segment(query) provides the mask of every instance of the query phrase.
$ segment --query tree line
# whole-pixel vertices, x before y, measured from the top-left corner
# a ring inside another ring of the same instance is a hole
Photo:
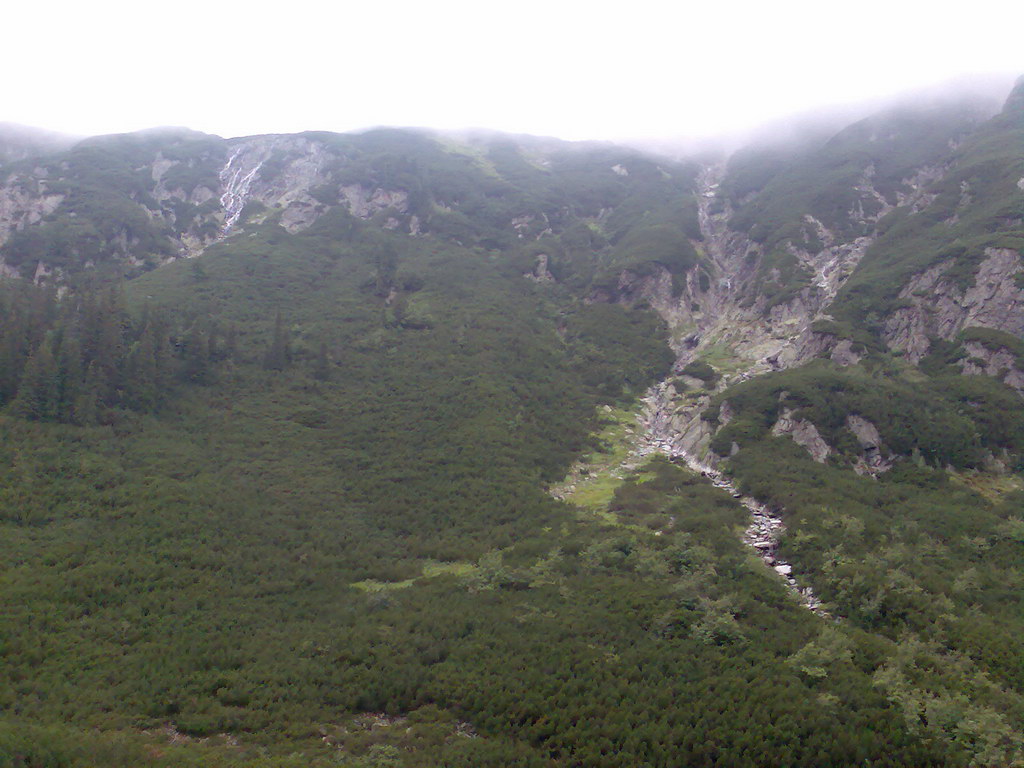
[[[176,384],[206,381],[215,363],[233,357],[236,351],[236,331],[203,317],[175,318],[145,308],[135,316],[128,311],[120,288],[63,295],[56,289],[20,284],[0,284],[0,405],[13,415],[32,420],[85,425],[115,421],[117,411],[152,411],[161,407]]]

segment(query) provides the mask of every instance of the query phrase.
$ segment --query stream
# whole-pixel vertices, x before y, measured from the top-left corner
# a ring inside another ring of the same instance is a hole
[[[684,440],[682,431],[674,424],[673,416],[679,417],[672,384],[667,378],[650,388],[643,400],[645,406],[642,421],[644,432],[639,454],[661,453],[673,459],[681,459],[691,470],[705,478],[713,485],[729,493],[750,512],[751,520],[742,537],[745,544],[752,548],[761,560],[784,580],[789,589],[806,608],[822,616],[829,615],[810,587],[799,585],[792,564],[780,558],[777,553],[778,542],[784,530],[784,525],[778,513],[752,496],[742,494],[729,477],[684,447],[695,443],[691,440]],[[734,275],[736,259],[730,257],[730,239],[725,217],[711,213],[711,205],[724,169],[719,166],[707,166],[698,178],[698,215],[707,255],[718,270],[719,282],[729,291]],[[691,425],[695,424],[707,402],[705,398],[689,405],[682,419]],[[694,350],[682,350],[677,360],[676,369],[680,370],[694,355]],[[756,372],[753,367],[736,375],[733,382],[745,380]]]
[[[823,616],[829,615],[809,586],[801,586],[793,574],[793,565],[777,556],[778,541],[785,527],[778,514],[752,496],[742,494],[730,477],[678,446],[677,436],[671,426],[671,411],[674,403],[668,393],[670,386],[666,380],[650,388],[644,400],[645,412],[642,422],[645,432],[639,452],[642,456],[660,452],[672,459],[682,459],[691,470],[706,478],[712,485],[729,493],[751,513],[751,522],[742,535],[744,543],[751,547],[763,562],[784,579],[787,586],[809,610]]]

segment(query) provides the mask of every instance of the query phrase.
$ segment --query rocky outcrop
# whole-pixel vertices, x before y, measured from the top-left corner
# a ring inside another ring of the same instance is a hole
[[[824,441],[814,424],[808,420],[795,418],[792,410],[787,408],[779,416],[771,431],[772,435],[777,436],[789,435],[795,443],[805,448],[815,461],[823,463],[832,451],[831,447]]]
[[[547,254],[540,253],[536,257],[536,262],[533,270],[524,274],[524,277],[538,283],[551,283],[555,282],[555,278],[549,269],[549,258]]]
[[[341,201],[353,216],[364,219],[369,219],[380,211],[389,210],[404,214],[408,212],[408,193],[403,190],[387,190],[379,188],[371,188],[360,185],[347,185],[340,188],[339,192]]]
[[[175,255],[194,255],[215,240],[220,223],[214,170],[221,161],[221,148],[214,140],[204,150],[184,159],[173,159],[157,149],[152,158],[132,167],[136,182],[130,191],[123,192],[115,186],[105,191],[107,195],[94,213],[98,218],[91,222],[103,235],[103,256],[134,266],[157,263]],[[97,169],[79,161],[51,160],[29,169],[24,168],[0,182],[0,246],[15,232],[55,220],[64,214],[65,191],[80,200],[98,184]],[[125,220],[104,220],[102,212],[110,199],[116,199],[118,194],[124,195],[109,211],[128,212]],[[154,225],[148,230],[139,224],[140,213]],[[68,213],[68,218],[83,215],[80,210]],[[56,276],[51,264],[44,264],[45,270]],[[160,238],[166,238],[166,245],[159,243]],[[86,261],[82,267],[94,266]],[[63,193],[51,192],[58,187]]]
[[[607,295],[617,302],[627,304],[647,303],[669,322],[679,322],[679,302],[673,294],[673,282],[672,275],[667,268],[653,263],[644,274],[631,270],[623,270],[619,275],[614,292]]]
[[[953,262],[944,262],[914,276],[899,294],[907,305],[894,312],[885,322],[883,336],[890,348],[901,352],[915,364],[922,359],[930,347],[929,336],[952,340],[964,327],[977,326],[995,329],[1019,336],[1024,335],[1024,291],[1016,284],[1015,275],[1022,267],[1020,254],[1010,249],[986,248],[984,259],[979,266],[972,286],[964,290],[945,277]]]
[[[7,179],[0,188],[0,246],[8,239],[13,232],[37,224],[57,210],[64,199],[63,195],[48,192],[46,180],[38,175],[16,175]]]
[[[861,474],[868,474],[875,475],[887,471],[892,467],[893,459],[884,449],[881,437],[875,425],[858,414],[850,414],[846,420],[846,426],[855,436],[862,449],[862,455],[854,462],[854,470]]]
[[[852,220],[861,224],[873,225],[894,208],[889,200],[876,189],[873,181],[876,171],[874,163],[870,163],[866,168],[854,188],[859,193],[859,197],[849,215]]]
[[[228,233],[237,224],[246,205],[254,201],[268,209],[280,211],[279,225],[293,233],[306,228],[316,221],[328,206],[314,197],[312,192],[330,181],[327,173],[332,158],[322,143],[302,136],[268,136],[243,140],[234,146],[231,156],[220,173],[222,188],[221,202],[224,213],[224,234]]]
[[[204,183],[198,183],[190,189],[169,181],[169,173],[185,162],[192,169],[196,160],[187,161],[167,159],[159,151],[151,167],[151,176],[154,185],[151,194],[160,207],[159,212],[146,210],[152,219],[161,219],[174,229],[178,255],[187,258],[197,256],[209,245],[217,240],[217,234],[222,224],[223,217],[216,200],[219,190]]]
[[[812,254],[790,243],[787,248],[813,276],[813,281],[819,293],[816,302],[819,308],[823,308],[832,302],[840,288],[858,265],[874,238],[869,236],[862,236],[847,242],[839,241],[823,224],[807,214],[805,220],[814,226],[815,233],[824,246],[822,250]]]
[[[959,361],[964,375],[985,375],[997,378],[1024,395],[1024,372],[1017,356],[1007,348],[990,349],[978,342],[971,341],[964,344],[967,357]]]
[[[321,142],[302,136],[270,136],[242,140],[235,146],[227,163],[221,171],[222,190],[221,201],[224,212],[224,234],[228,233],[239,223],[241,212],[249,202],[256,202],[268,210],[280,212],[277,223],[291,233],[306,229],[333,206],[343,206],[356,218],[369,219],[383,212],[391,215],[380,223],[386,228],[419,233],[419,219],[409,216],[408,192],[400,189],[387,189],[356,183],[339,185],[331,175],[345,160],[331,153]]]
[[[0,278],[8,277],[13,278],[21,276],[19,270],[9,265],[0,257]]]
[[[784,531],[780,510],[770,508],[753,497],[742,494],[730,478],[716,467],[721,459],[710,452],[698,453],[699,446],[711,438],[711,426],[698,416],[706,402],[687,412],[689,431],[680,432],[675,427],[680,414],[672,410],[674,391],[670,384],[663,382],[651,389],[644,401],[646,407],[642,423],[645,429],[644,439],[638,452],[641,456],[656,452],[684,461],[691,470],[698,473],[714,486],[726,492],[751,513],[750,523],[743,535],[743,540],[764,563],[771,568],[805,607],[817,614],[828,617],[829,613],[810,587],[799,583],[792,564],[780,558],[777,553],[779,540]],[[732,412],[724,402],[722,411]]]
[[[853,349],[855,343],[848,339],[840,339],[831,350],[830,359],[834,362],[843,367],[857,364],[861,359],[861,355]]]
[[[948,170],[948,166],[939,164],[937,165],[927,165],[920,168],[910,177],[903,179],[904,190],[900,190],[896,192],[898,206],[909,208],[911,212],[917,213],[928,207],[938,195],[928,191],[930,186],[941,179]]]
[[[709,466],[716,466],[721,459],[708,449],[715,432],[715,427],[701,416],[710,401],[710,395],[705,392],[682,402],[674,385],[666,380],[649,389],[643,400],[644,408],[642,422],[648,441],[663,452],[673,455],[696,457]]]
[[[679,358],[677,369],[709,347],[728,347],[737,358],[746,361],[744,373],[750,376],[794,366],[813,358],[831,354],[840,365],[851,365],[860,359],[850,343],[810,330],[815,320],[827,317],[827,309],[874,239],[866,235],[846,242],[810,215],[804,219],[823,246],[816,254],[787,245],[806,270],[810,282],[783,301],[771,303],[760,287],[761,247],[728,226],[732,212],[728,204],[716,206],[718,181],[724,169],[710,165],[699,176],[698,217],[703,238],[699,245],[705,261],[675,279],[663,267],[641,276],[628,271],[622,273],[613,299],[632,302],[644,300],[659,312],[673,330],[673,346]]]
[[[1020,288],[1015,279],[1015,274],[1021,270],[1022,262],[1020,254],[1013,250],[990,248],[985,251],[986,258],[978,268],[974,286],[967,291],[963,299],[965,315],[960,324],[960,328],[971,326],[982,326],[1007,332],[1019,336],[1024,335],[1024,289]]]

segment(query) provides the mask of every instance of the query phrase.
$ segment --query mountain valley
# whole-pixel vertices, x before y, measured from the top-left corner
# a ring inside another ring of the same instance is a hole
[[[0,137],[0,766],[602,766],[1017,766],[1024,756],[1024,79],[1000,104],[981,97],[894,106],[827,134],[757,142],[728,155],[668,157],[625,146],[487,133],[395,129],[224,138],[176,128],[70,141],[3,127]]]

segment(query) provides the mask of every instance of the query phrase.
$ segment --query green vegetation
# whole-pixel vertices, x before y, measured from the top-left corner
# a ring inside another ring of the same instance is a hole
[[[210,250],[200,261],[166,266],[126,285],[122,327],[138,329],[144,312],[236,328],[231,357],[210,361],[203,378],[181,377],[156,409],[124,410],[117,423],[78,426],[6,416],[0,422],[0,485],[3,489],[2,639],[0,756],[52,764],[399,765],[823,765],[854,759],[881,765],[960,765],[965,751],[911,733],[871,678],[889,658],[867,635],[835,640],[746,551],[735,536],[747,515],[729,496],[662,460],[624,477],[587,517],[542,490],[593,444],[601,404],[615,405],[668,371],[663,328],[648,312],[581,302],[559,286],[535,286],[504,265],[427,239],[413,241],[333,213],[297,237],[269,224]],[[395,305],[412,298],[430,308],[431,324],[406,323]]]
[[[711,449],[728,456],[735,443],[741,449],[728,460],[728,469],[743,490],[781,512],[787,529],[778,551],[851,628],[895,643],[875,646],[873,652],[885,654],[872,673],[873,683],[900,710],[911,731],[967,752],[972,765],[1017,764],[1024,748],[1020,735],[1024,716],[1024,652],[1021,601],[1024,591],[1021,526],[1024,504],[1020,478],[984,469],[994,457],[1011,470],[1024,470],[1024,402],[1016,391],[989,377],[960,375],[955,361],[964,355],[958,343],[938,343],[920,371],[874,353],[865,364],[841,368],[824,361],[742,382],[715,396],[704,417],[717,424],[723,403],[728,402],[732,419],[715,434]],[[820,464],[789,437],[771,437],[770,428],[786,409],[813,424],[834,453]],[[853,415],[871,423],[881,436],[875,448],[892,461],[892,468],[875,478],[855,474],[848,469],[865,451],[849,424]],[[962,337],[1003,347],[1010,340],[986,330],[965,332]],[[975,467],[953,473],[952,467]]]
[[[837,319],[847,319],[876,331],[877,319],[886,316],[896,305],[898,293],[912,276],[940,263],[945,268],[944,279],[963,290],[972,285],[977,268],[990,248],[1004,248],[1024,252],[1024,225],[1021,214],[1024,203],[1017,182],[1024,174],[1024,158],[1019,150],[1024,140],[1024,117],[1017,106],[1023,84],[1019,84],[1002,112],[970,134],[953,154],[949,171],[927,189],[935,200],[918,213],[899,208],[880,222],[880,235],[840,293],[834,306]]]
[[[0,284],[0,406],[9,404],[10,413],[30,420],[53,421],[83,425],[116,424],[133,411],[152,411],[164,404],[173,385],[185,382],[205,382],[213,365],[234,355],[234,328],[224,334],[214,321],[192,317],[180,327],[145,308],[138,318],[131,317],[124,307],[122,294],[112,289],[101,294],[84,293],[59,301],[56,291],[23,284]]]
[[[689,363],[682,369],[681,373],[701,380],[708,388],[713,387],[719,377],[714,368],[704,360],[696,360]]]
[[[173,198],[159,203],[154,196],[156,184],[150,165],[159,157],[171,164],[161,182],[169,190],[179,190],[187,197],[200,184],[214,190],[220,185],[216,174],[223,160],[223,141],[217,137],[181,130],[159,130],[89,139],[60,154],[11,166],[4,177],[21,179],[21,184],[32,186],[34,194],[60,195],[60,204],[39,226],[16,230],[0,249],[0,254],[12,266],[20,267],[24,276],[32,276],[38,262],[74,274],[89,264],[106,271],[133,273],[154,267],[159,261],[175,254],[170,236],[204,225],[204,216],[211,210]],[[124,261],[130,253],[143,261],[136,268],[127,267]],[[151,214],[161,211],[176,223],[173,228]],[[42,167],[42,176],[34,175],[36,166]]]
[[[959,338],[963,343],[976,342],[980,344],[986,349],[992,352],[997,352],[1001,350],[1005,350],[1014,356],[1019,366],[1024,367],[1024,340],[1005,332],[983,327],[968,327],[962,331]]]
[[[596,448],[579,461],[570,474],[557,486],[552,488],[552,494],[588,511],[603,511],[628,472],[626,466],[636,446],[641,428],[638,414],[635,409],[614,409],[610,406],[604,406],[601,415],[601,429],[595,440]]]
[[[0,428],[4,604],[1,703],[8,722],[52,723],[60,734],[21,753],[75,765],[109,753],[132,765],[167,725],[195,740],[224,732],[248,746],[240,752],[255,761],[253,748],[331,757],[317,733],[364,712],[412,713],[435,701],[486,731],[477,739],[427,738],[416,758],[497,764],[516,752],[537,765],[534,748],[509,742],[509,726],[481,716],[439,666],[456,649],[497,667],[497,659],[475,652],[471,637],[505,637],[518,626],[520,574],[551,546],[546,530],[573,523],[574,515],[542,492],[589,443],[597,404],[610,403],[668,371],[663,329],[651,315],[618,307],[576,304],[569,294],[547,291],[465,252],[385,234],[339,214],[295,238],[268,224],[257,236],[223,244],[198,261],[173,265],[129,283],[123,301],[116,292],[79,300],[11,284],[5,294],[5,348],[19,355]],[[61,358],[73,341],[86,350],[80,369],[110,369],[111,418],[61,418],[68,396],[55,396],[58,411],[18,417],[43,353]],[[203,356],[204,375],[190,375],[189,328],[235,327],[232,356]],[[146,345],[169,354],[157,403],[133,404],[147,379],[132,360]],[[430,305],[431,325],[403,323],[393,304],[411,297]],[[348,739],[353,761],[373,752],[374,743]],[[96,727],[109,736],[75,736]],[[408,582],[402,590],[371,587]]]
[[[1021,588],[1024,583],[1020,533],[1024,496],[1018,490],[993,501],[949,480],[944,472],[902,461],[878,481],[826,464],[817,464],[787,438],[770,438],[743,448],[729,463],[744,490],[772,504],[784,505],[787,533],[780,550],[849,624],[899,643],[873,674],[876,688],[901,710],[910,730],[967,751],[975,765],[1013,764],[1021,759],[1021,719],[1024,714]]]
[[[1024,406],[1016,393],[1004,385],[984,377],[944,375],[931,379],[922,375],[909,375],[897,368],[868,370],[858,366],[842,368],[825,361],[817,361],[797,369],[765,375],[739,384],[716,396],[703,417],[717,424],[721,405],[726,399],[735,415],[715,436],[711,449],[725,456],[734,442],[741,446],[763,439],[784,409],[793,410],[793,418],[809,420],[838,455],[853,459],[863,451],[846,422],[849,416],[859,416],[875,425],[886,449],[901,456],[917,456],[933,466],[971,467],[980,465],[987,451],[1010,451],[1018,462],[1024,450]]]
[[[765,246],[777,286],[760,277],[763,294],[799,284],[800,276],[780,267],[778,251],[788,243],[814,251],[813,234],[801,219],[810,214],[844,240],[869,232],[873,211],[857,199],[865,167],[873,189],[894,206],[904,178],[923,165],[949,165],[940,179],[925,187],[919,210],[899,206],[877,223],[879,235],[829,311],[835,319],[818,320],[814,332],[853,340],[862,364],[841,368],[824,360],[737,384],[714,397],[704,417],[718,427],[723,403],[728,402],[732,418],[715,433],[711,449],[729,457],[727,468],[742,489],[781,512],[787,527],[778,551],[843,621],[842,632],[872,637],[872,685],[899,711],[910,732],[959,752],[971,765],[1015,765],[1023,759],[1024,694],[1021,596],[1024,585],[1020,529],[1024,503],[1019,472],[1024,469],[1024,402],[1016,391],[991,377],[961,375],[967,344],[979,344],[991,352],[1005,350],[1020,362],[1024,348],[1016,335],[971,326],[951,340],[930,339],[930,351],[918,368],[886,354],[882,334],[886,317],[906,304],[897,297],[912,276],[937,265],[947,286],[961,292],[973,285],[978,265],[996,248],[1022,250],[1020,179],[1024,172],[1020,148],[1023,138],[1020,83],[1001,114],[968,133],[974,118],[967,113],[892,115],[853,126],[811,152],[750,152],[735,156],[721,192],[739,210],[734,222]],[[773,437],[770,430],[784,412],[812,424],[833,452],[820,464],[787,436]],[[857,658],[848,641],[834,635],[793,657],[805,677],[822,674],[817,657]],[[850,472],[851,465],[861,466],[867,450],[886,458],[877,477]],[[863,422],[878,430],[877,445],[864,446]],[[960,143],[951,153],[945,143],[957,135]]]
[[[1021,96],[950,151],[977,120],[963,110],[897,111],[860,123],[813,147],[740,153],[732,161],[717,201],[768,254],[742,278],[768,306],[800,290],[809,277],[791,248],[823,247],[813,216],[841,239],[867,233],[882,205],[866,184],[892,205],[918,167],[953,158],[920,212],[896,211],[879,222],[880,238],[817,333],[852,339],[862,362],[842,368],[824,359],[713,391],[720,379],[750,367],[726,344],[702,337],[699,357],[681,370],[716,433],[711,444],[738,485],[784,517],[778,552],[827,604],[827,616],[808,611],[741,538],[751,516],[730,494],[665,458],[641,459],[638,395],[673,370],[665,323],[634,300],[653,277],[663,287],[696,267],[705,291],[718,276],[701,251],[693,164],[656,160],[625,148],[487,136],[457,140],[397,129],[268,139],[261,179],[282,184],[317,143],[316,221],[295,235],[280,227],[284,210],[249,200],[238,231],[197,258],[152,269],[178,237],[212,235],[218,226],[217,173],[235,142],[179,131],[94,139],[42,158],[45,179],[15,163],[10,173],[63,200],[39,225],[15,232],[1,255],[28,276],[39,262],[61,268],[67,291],[10,281],[0,284],[0,768],[55,766],[347,766],[351,768],[774,766],[995,766],[1024,762],[1024,480],[1024,399],[994,377],[961,375],[968,344],[1022,357],[1020,338],[977,326],[933,343],[918,367],[886,352],[879,332],[909,274],[945,259],[947,281],[962,288],[989,247],[1019,248],[1018,157],[1008,156],[1019,130]],[[823,464],[772,427],[784,412],[811,423],[833,451]],[[386,190],[389,207],[349,214],[340,198]],[[530,281],[542,257],[554,280]],[[862,476],[869,450],[884,460]]]

